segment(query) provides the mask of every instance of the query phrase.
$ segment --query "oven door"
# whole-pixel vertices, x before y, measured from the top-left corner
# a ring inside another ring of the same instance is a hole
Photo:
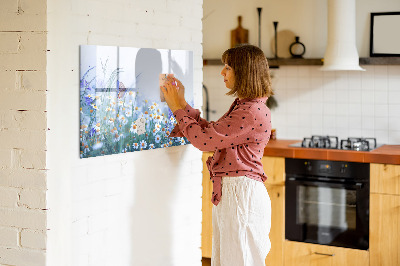
[[[360,249],[367,250],[369,245],[369,187],[368,183],[354,183],[323,181],[317,179],[310,181],[309,178],[290,177],[286,177],[286,205],[285,212],[286,218],[285,229],[286,239],[296,241]]]

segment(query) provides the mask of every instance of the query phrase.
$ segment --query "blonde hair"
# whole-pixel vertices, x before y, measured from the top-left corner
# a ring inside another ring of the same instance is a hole
[[[268,62],[262,50],[255,46],[251,45],[241,45],[234,48],[230,48],[223,53],[221,58],[223,63],[228,65],[233,69],[235,77],[235,82],[234,87],[226,95],[232,95],[241,98],[250,98],[252,99],[262,97],[268,97],[273,95],[269,70]]]

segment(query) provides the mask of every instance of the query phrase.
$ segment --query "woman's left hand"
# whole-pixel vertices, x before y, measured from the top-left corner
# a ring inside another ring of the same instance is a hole
[[[164,95],[165,100],[172,112],[174,112],[179,109],[184,109],[185,107],[186,106],[181,106],[180,99],[177,86],[173,83],[177,82],[170,79],[168,79],[163,86],[160,87]]]

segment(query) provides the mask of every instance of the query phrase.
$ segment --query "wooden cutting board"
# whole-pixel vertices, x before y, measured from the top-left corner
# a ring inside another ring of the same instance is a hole
[[[249,37],[249,31],[241,26],[242,17],[240,16],[238,16],[238,27],[235,29],[231,31],[231,48],[235,47],[239,44],[241,44],[248,43]]]

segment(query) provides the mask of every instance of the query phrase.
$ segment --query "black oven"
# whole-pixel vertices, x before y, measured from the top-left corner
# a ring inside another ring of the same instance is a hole
[[[285,222],[285,236],[288,240],[343,247],[367,250],[369,245],[369,164],[365,163],[298,159],[291,159],[287,158],[285,162],[286,175]]]

